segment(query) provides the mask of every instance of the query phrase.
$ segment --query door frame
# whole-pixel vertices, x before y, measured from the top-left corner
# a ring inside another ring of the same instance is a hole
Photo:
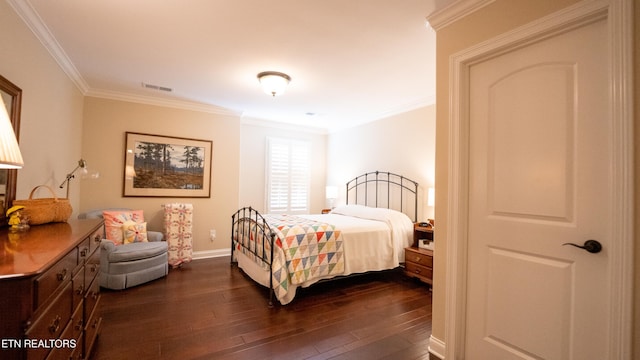
[[[446,280],[445,343],[445,359],[464,359],[465,350],[466,318],[467,258],[469,199],[468,184],[469,172],[469,79],[470,67],[474,64],[537,41],[560,34],[596,21],[606,19],[608,24],[609,57],[612,61],[609,73],[610,115],[610,137],[602,140],[609,142],[612,152],[610,161],[612,174],[610,191],[611,205],[611,227],[610,238],[614,240],[609,247],[610,261],[609,327],[609,338],[603,341],[610,346],[609,359],[626,359],[631,357],[632,337],[633,283],[633,121],[632,64],[633,0],[584,0],[576,4],[450,56],[450,82],[449,148]]]

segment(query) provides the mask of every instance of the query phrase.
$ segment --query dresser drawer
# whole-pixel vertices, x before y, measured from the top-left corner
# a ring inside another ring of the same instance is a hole
[[[79,263],[81,264],[85,262],[90,255],[91,254],[90,243],[90,238],[87,238],[81,242],[78,247],[79,253]]]
[[[72,280],[72,290],[73,294],[72,299],[73,299],[72,304],[72,309],[76,309],[77,306],[82,303],[84,296],[85,292],[84,275],[84,270],[82,267],[81,270],[76,273]]]
[[[83,329],[85,324],[83,316],[84,312],[83,304],[80,304],[75,310],[72,316],[70,324],[72,331],[72,339],[78,339],[77,346],[80,346],[79,341],[80,338],[83,333]]]
[[[72,290],[70,281],[67,281],[67,284],[47,309],[38,318],[34,319],[33,324],[26,330],[26,338],[39,341],[47,341],[59,338],[69,322],[71,318]],[[37,346],[37,348],[29,348],[27,351],[27,359],[43,359],[51,348]]]
[[[83,349],[82,344],[81,346],[82,341],[79,342],[77,346],[73,351],[69,358],[69,360],[81,360],[83,359],[82,354],[83,356]],[[82,339],[83,338],[79,339],[82,340]]]
[[[86,320],[94,311],[98,301],[100,295],[99,290],[100,292],[100,285],[99,279],[96,278],[90,286],[90,287],[86,293],[84,301],[84,316]]]
[[[96,251],[95,250],[99,248],[102,240],[104,236],[104,226],[101,226],[89,236],[89,246],[90,248],[89,253],[92,254]]]
[[[84,358],[89,358],[91,352],[101,328],[102,318],[100,313],[99,306],[100,297],[98,296],[93,310],[88,318],[84,334],[83,352]]]
[[[100,269],[100,250],[94,252],[91,256],[87,261],[85,265],[85,289],[88,289],[92,282],[96,279]]]
[[[429,279],[427,280],[431,281],[433,276],[433,272],[432,268],[420,265],[410,262],[406,262],[405,265],[405,273],[408,275],[414,275],[424,279]]]
[[[82,334],[82,324],[78,330],[77,322],[78,316],[82,323],[82,311],[81,307],[73,314],[71,320],[62,334],[56,346],[50,352],[46,359],[49,360],[66,360],[72,358],[72,354],[76,351],[81,352],[81,345],[80,341]]]
[[[413,249],[405,249],[405,259],[406,263],[413,263],[424,266],[429,267],[433,267],[433,256],[425,254]]]
[[[70,282],[73,270],[75,269],[78,263],[78,252],[77,248],[75,248],[71,251],[44,273],[36,279],[34,283],[35,287],[35,294],[34,311],[38,309],[41,305],[46,303],[54,294],[59,287]]]

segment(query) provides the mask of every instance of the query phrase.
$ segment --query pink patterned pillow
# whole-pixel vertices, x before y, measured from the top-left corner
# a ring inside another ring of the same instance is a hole
[[[107,239],[113,242],[117,245],[123,244],[123,226],[126,222],[131,221],[138,223],[144,222],[143,210],[139,210],[127,211],[118,210],[114,211],[103,211],[103,216],[105,223],[105,227],[106,239]]]

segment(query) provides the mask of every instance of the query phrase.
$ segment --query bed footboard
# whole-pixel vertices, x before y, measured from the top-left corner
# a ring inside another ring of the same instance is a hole
[[[241,252],[256,263],[269,271],[269,305],[272,306],[273,302],[274,292],[272,274],[272,263],[274,248],[274,243],[276,234],[258,211],[250,207],[243,207],[236,212],[232,216],[231,255],[231,265],[238,262],[236,252]]]

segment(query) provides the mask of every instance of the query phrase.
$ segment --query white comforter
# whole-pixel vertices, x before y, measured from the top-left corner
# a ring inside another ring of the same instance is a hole
[[[345,257],[345,275],[370,271],[391,269],[397,267],[404,259],[404,248],[411,245],[413,233],[413,223],[405,214],[392,210],[381,208],[374,208],[357,205],[345,205],[333,209],[330,214],[322,215],[300,215],[303,217],[331,224],[342,231]]]

